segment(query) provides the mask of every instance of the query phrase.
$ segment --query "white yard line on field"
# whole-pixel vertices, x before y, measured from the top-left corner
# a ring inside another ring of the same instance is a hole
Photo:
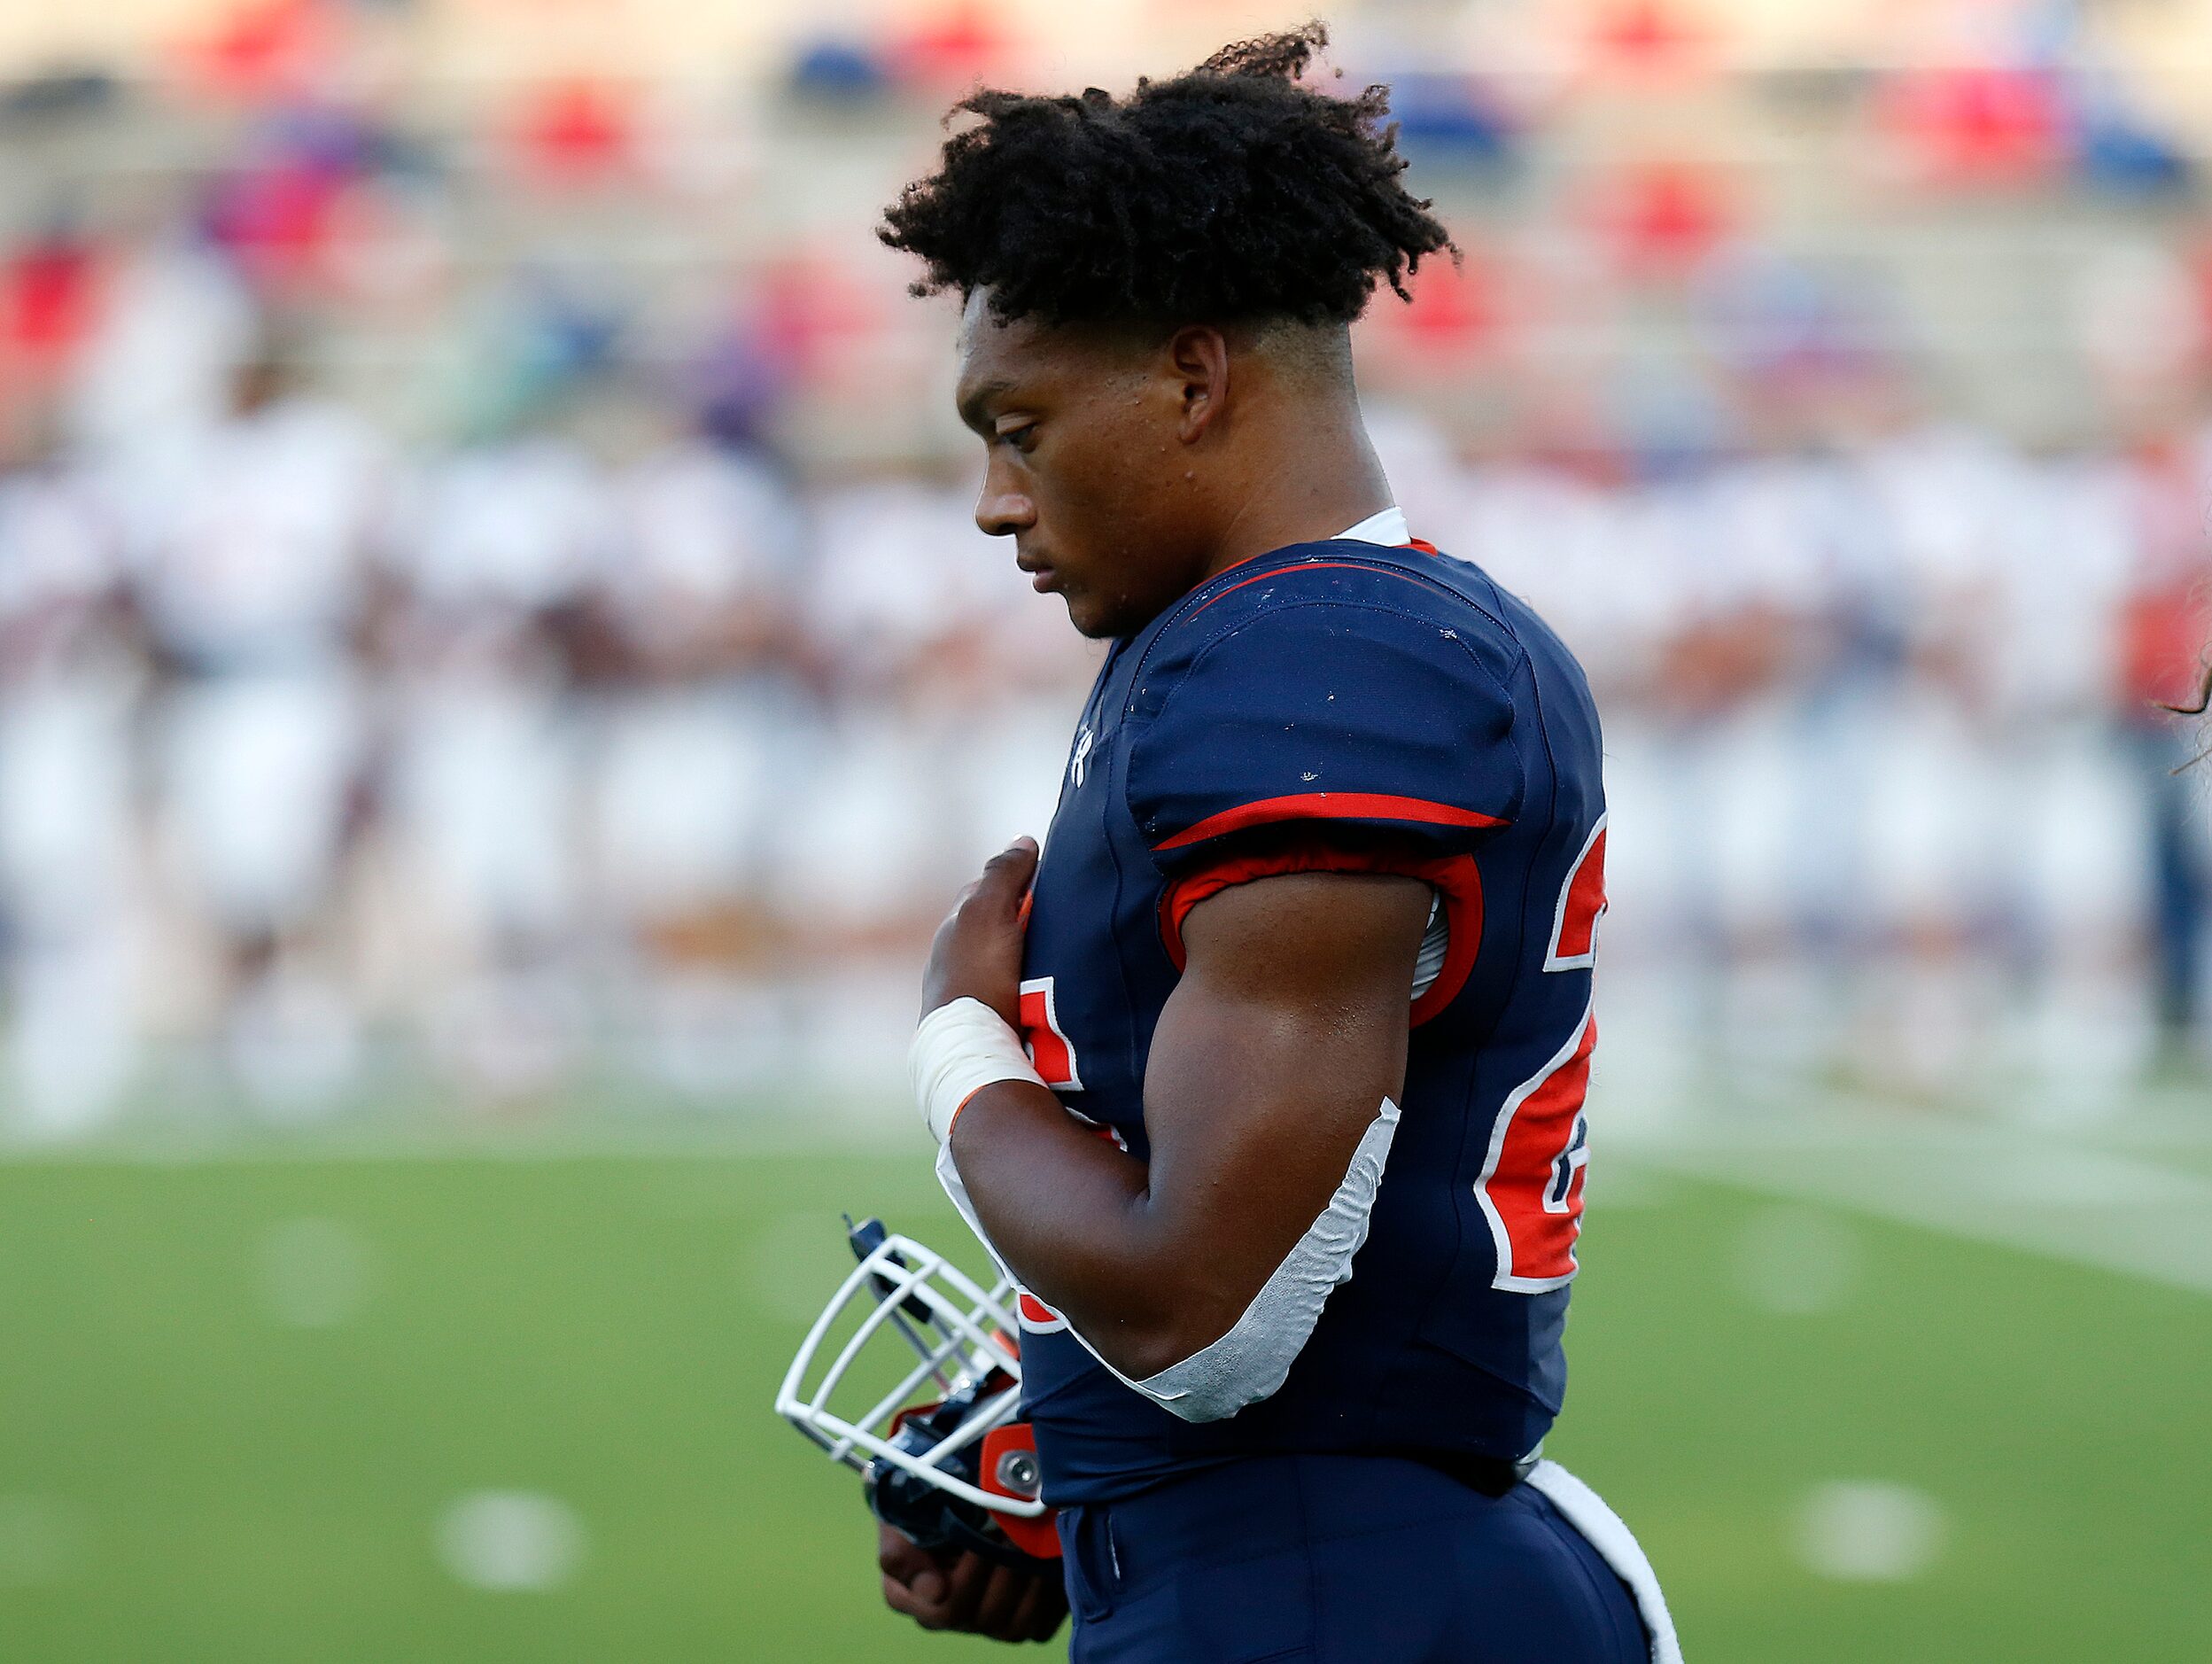
[[[1825,1108],[1758,1117],[1744,1112],[1671,1126],[1647,1139],[1625,1140],[1632,1159],[1660,1169],[1802,1200],[1834,1203],[1886,1218],[2203,1294],[2212,1294],[2212,1178],[2136,1156],[2086,1147],[2030,1129],[1909,1116],[1870,1102],[1836,1095]]]

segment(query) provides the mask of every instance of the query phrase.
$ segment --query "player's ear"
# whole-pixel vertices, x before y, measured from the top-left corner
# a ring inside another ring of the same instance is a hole
[[[1229,385],[1230,359],[1228,343],[1221,330],[1212,326],[1194,325],[1177,330],[1166,345],[1169,365],[1180,386],[1181,399],[1178,437],[1186,444],[1198,440],[1222,416]]]

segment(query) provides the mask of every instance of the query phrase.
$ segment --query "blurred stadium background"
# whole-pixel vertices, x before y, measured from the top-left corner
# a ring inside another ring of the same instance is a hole
[[[841,1208],[946,1234],[897,1081],[920,951],[951,891],[1007,836],[1042,828],[1092,657],[968,520],[977,463],[949,408],[951,318],[869,235],[875,211],[931,158],[943,105],[979,78],[1055,89],[1167,72],[1307,11],[1218,0],[113,0],[0,8],[0,1656],[12,1660],[796,1659],[966,1655],[878,1611],[858,1497],[766,1413],[788,1349],[839,1270]],[[1536,600],[1585,658],[1606,709],[1616,834],[1577,1389],[1556,1447],[1639,1525],[1698,1660],[2176,1660],[2211,1656],[2212,1131],[2206,774],[2172,774],[2201,736],[2151,708],[2190,695],[2212,623],[2212,4],[2203,0],[1339,0],[1335,62],[1394,88],[1405,148],[1466,252],[1361,326],[1370,417],[1416,529]]]

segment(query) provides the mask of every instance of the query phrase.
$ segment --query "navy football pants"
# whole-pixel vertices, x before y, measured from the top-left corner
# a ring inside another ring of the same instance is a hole
[[[1389,1458],[1308,1456],[1241,1459],[1122,1501],[1063,1509],[1059,1520],[1075,1628],[1071,1664],[1649,1664],[1648,1644],[1629,1590],[1543,1496],[1524,1484],[1494,1499],[1422,1464]]]

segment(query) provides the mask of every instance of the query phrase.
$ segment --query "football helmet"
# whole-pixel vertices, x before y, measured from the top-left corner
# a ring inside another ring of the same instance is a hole
[[[935,1252],[870,1218],[856,1225],[847,1218],[848,1240],[858,1263],[811,1327],[777,1392],[776,1411],[837,1461],[861,1472],[865,1499],[877,1516],[928,1550],[977,1552],[994,1561],[1058,1575],[1059,1544],[1052,1511],[1040,1499],[1041,1475],[1029,1428],[1019,1420],[1021,1365],[1013,1283],[1002,1276],[987,1290]]]

